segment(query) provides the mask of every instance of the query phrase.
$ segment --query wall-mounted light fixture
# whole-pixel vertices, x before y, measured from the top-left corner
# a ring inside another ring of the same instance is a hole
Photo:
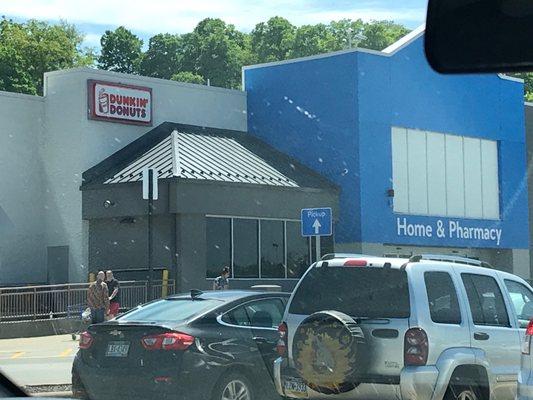
[[[103,203],[103,207],[107,209],[116,205],[116,203],[110,200],[105,200]]]

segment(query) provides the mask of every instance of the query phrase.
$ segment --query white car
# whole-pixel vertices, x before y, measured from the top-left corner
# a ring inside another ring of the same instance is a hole
[[[281,355],[274,364],[275,384],[280,395],[291,398],[366,399],[427,399],[438,400],[515,399],[520,369],[520,349],[532,308],[533,290],[523,279],[511,274],[493,269],[487,264],[476,260],[446,256],[425,255],[402,259],[341,254],[329,256],[311,266],[299,282],[290,299],[281,325],[278,351]],[[531,364],[527,356],[528,370]]]

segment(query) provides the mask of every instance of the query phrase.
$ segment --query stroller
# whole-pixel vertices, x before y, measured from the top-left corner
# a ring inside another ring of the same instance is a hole
[[[72,340],[76,340],[81,332],[84,331],[91,322],[91,310],[84,304],[76,304],[78,305],[67,306],[67,318],[74,318],[79,319],[79,324],[77,330],[71,334]]]

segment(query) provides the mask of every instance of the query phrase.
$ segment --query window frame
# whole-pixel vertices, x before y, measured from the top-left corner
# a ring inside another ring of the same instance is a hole
[[[247,326],[236,325],[223,321],[223,317],[236,309],[241,307],[245,307],[251,303],[268,300],[279,300],[285,308],[288,301],[282,297],[275,296],[273,297],[268,297],[256,299],[252,299],[241,303],[235,306],[230,309],[225,311],[216,317],[217,322],[221,325],[234,328],[249,329],[263,329],[271,331],[277,331],[277,328],[260,327],[251,325]],[[282,315],[283,318],[283,312]]]
[[[464,317],[461,308],[461,303],[459,289],[455,284],[453,275],[449,271],[439,270],[429,270],[424,272],[424,277],[423,275],[424,281],[425,291],[428,302],[428,310],[431,321],[436,324],[443,325],[450,325],[459,326],[463,325],[464,321]],[[435,273],[439,274],[442,273],[446,274],[449,278],[455,292],[457,304],[457,308],[459,312],[459,322],[449,323],[451,322],[438,322],[433,320],[433,316],[431,314],[431,310],[429,302],[429,296],[426,278],[429,274],[435,274]]]

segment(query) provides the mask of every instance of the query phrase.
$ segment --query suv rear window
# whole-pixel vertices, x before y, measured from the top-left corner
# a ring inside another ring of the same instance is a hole
[[[342,312],[353,317],[384,318],[408,318],[410,314],[410,307],[407,274],[404,270],[377,268],[351,267],[321,267],[310,270],[298,287],[289,308],[289,313],[306,315],[325,310],[334,310]]]

